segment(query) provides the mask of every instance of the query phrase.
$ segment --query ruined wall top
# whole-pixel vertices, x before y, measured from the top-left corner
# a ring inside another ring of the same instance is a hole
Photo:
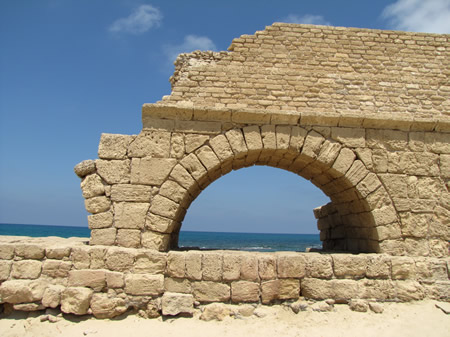
[[[196,52],[180,55],[175,62],[175,74],[171,77],[172,91],[171,96],[165,96],[157,105],[190,106],[196,108],[231,109],[249,109],[268,112],[308,114],[361,115],[367,116],[379,114],[412,118],[435,118],[447,120],[450,116],[450,86],[448,78],[450,71],[450,35],[446,35],[309,25],[276,23],[252,35],[244,35],[233,40],[228,52]]]

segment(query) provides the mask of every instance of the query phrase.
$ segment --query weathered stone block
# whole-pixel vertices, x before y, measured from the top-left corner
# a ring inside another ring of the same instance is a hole
[[[12,266],[11,276],[17,279],[35,279],[39,277],[41,273],[42,267],[42,262],[34,260],[23,260],[21,261],[15,261]]]
[[[143,131],[133,140],[128,148],[128,155],[131,157],[141,157],[168,158],[170,151],[170,141],[171,133],[162,131]]]
[[[10,303],[14,304],[19,303],[27,303],[36,302],[41,300],[44,292],[48,284],[41,280],[10,280],[3,282],[0,286],[0,297],[3,303]]]
[[[397,298],[402,301],[416,301],[424,299],[425,295],[425,291],[423,286],[419,282],[415,281],[396,281],[395,286]]]
[[[87,247],[73,247],[71,252],[71,256],[70,257],[72,261],[75,268],[76,269],[89,269],[90,267],[90,259],[89,248]]]
[[[259,281],[258,265],[258,261],[257,257],[252,254],[245,253],[241,256],[240,263],[241,268],[240,273],[240,280],[255,281],[255,282]]]
[[[96,291],[96,292],[100,292],[106,285],[105,271],[101,270],[73,270],[69,272],[68,285],[70,287],[89,287]]]
[[[277,276],[277,260],[276,256],[271,254],[272,255],[260,255],[258,258],[258,265],[259,277],[263,280],[268,280],[275,279]]]
[[[186,153],[190,153],[194,151],[200,147],[208,141],[210,137],[206,135],[196,134],[186,134],[185,137],[185,147]]]
[[[181,313],[188,314],[193,314],[194,310],[193,306],[194,304],[194,297],[189,294],[183,294],[170,292],[166,292],[162,297],[162,315],[177,315]]]
[[[8,279],[10,275],[12,263],[11,261],[0,260],[0,282]]]
[[[261,128],[261,134],[264,147],[264,149],[271,150],[276,150],[277,148],[277,141],[276,134],[275,125],[263,125]]]
[[[193,294],[195,299],[201,302],[224,302],[230,300],[230,286],[226,284],[218,283],[210,281],[203,281],[199,282],[192,282]]]
[[[90,301],[93,294],[93,290],[88,288],[80,287],[71,287],[66,289],[62,292],[61,301],[61,311],[65,313],[72,313],[78,315],[82,315],[87,314],[90,305]]]
[[[279,253],[277,257],[278,257],[277,265],[278,267],[278,278],[301,278],[305,277],[306,271],[306,263],[304,255],[293,253]]]
[[[172,171],[170,175],[171,178],[177,182],[188,191],[190,195],[197,195],[201,189],[196,181],[191,175],[182,165],[178,164],[177,164]]]
[[[259,302],[259,294],[260,292],[258,283],[246,281],[236,281],[231,283],[231,298],[232,302],[238,303],[247,302]]]
[[[325,139],[322,135],[315,131],[310,131],[306,137],[303,146],[302,150],[302,154],[304,154],[312,158],[316,158],[320,152],[321,146]]]
[[[248,149],[247,148],[244,137],[241,131],[242,130],[234,129],[226,132],[225,135],[227,139],[236,158],[240,158],[240,157],[244,156]]]
[[[119,229],[117,232],[116,242],[118,246],[132,248],[139,248],[141,245],[141,232],[140,230],[130,229]]]
[[[132,251],[125,248],[121,248],[111,247],[107,252],[105,257],[105,261],[107,268],[113,271],[126,272],[130,271],[132,269],[135,259],[135,253]]]
[[[369,278],[386,279],[390,277],[391,264],[390,258],[385,255],[373,255],[368,257],[366,275]]]
[[[352,128],[336,127],[332,127],[331,130],[331,137],[339,142],[343,144],[347,147],[356,148],[361,147],[365,147],[365,129],[359,128]]]
[[[55,308],[60,305],[61,301],[61,295],[65,288],[64,286],[60,285],[56,285],[50,284],[45,290],[43,294],[42,300],[42,304],[44,307],[48,307]]]
[[[171,219],[166,218],[161,216],[150,213],[149,213],[146,219],[145,226],[147,228],[148,228],[153,231],[163,233],[172,233],[174,229],[179,227],[180,225],[179,223]]]
[[[142,229],[144,226],[146,215],[149,209],[150,204],[146,203],[114,203],[114,224],[116,228]]]
[[[165,158],[152,158],[146,157],[144,158],[133,158],[131,165],[131,183],[134,184],[153,185],[160,186],[167,178],[169,174],[177,162],[177,159]]]
[[[97,169],[97,173],[106,183],[111,184],[117,184],[121,183],[126,184],[130,182],[130,160],[126,159],[127,160],[103,160],[99,159],[101,160],[96,160],[95,164]]]
[[[395,280],[399,280],[414,279],[416,274],[415,268],[415,264],[413,259],[409,257],[392,257],[391,261],[392,269],[392,279]]]
[[[151,186],[131,184],[117,184],[112,186],[111,191],[111,200],[117,202],[150,202],[151,198],[152,190]]]
[[[0,244],[0,259],[5,260],[9,260],[13,258],[14,256],[14,245],[12,244]]]
[[[90,303],[91,310],[93,315],[97,318],[112,318],[117,316],[127,311],[127,307],[124,298],[113,297],[109,297],[108,294],[100,293],[96,293],[92,295]]]
[[[200,252],[196,252],[188,251],[190,252],[186,252],[185,256],[186,272],[186,277],[191,280],[201,280],[202,278],[202,255]]]
[[[126,159],[128,146],[134,138],[133,136],[117,134],[112,134],[102,133],[100,141],[98,150],[98,154],[99,158],[106,159]]]
[[[93,173],[96,171],[95,161],[93,160],[86,160],[78,164],[74,167],[74,172],[81,178]]]
[[[105,194],[105,189],[101,177],[96,174],[90,174],[83,179],[81,183],[81,186],[83,197],[87,199],[92,197],[99,196]]]
[[[167,275],[172,277],[179,278],[184,278],[185,276],[185,271],[186,267],[185,260],[185,256],[183,252],[173,252],[173,251],[168,253],[167,258],[167,269],[166,271]]]
[[[192,292],[191,282],[187,279],[172,278],[166,277],[165,276],[164,283],[164,288],[166,292],[182,293],[187,294],[191,294]]]
[[[331,256],[317,254],[307,255],[306,273],[307,277],[318,278],[323,278],[328,279],[332,277],[333,275],[332,260]]]
[[[282,300],[295,299],[299,298],[300,294],[300,281],[297,279],[280,279],[263,282],[261,284],[261,297],[262,303],[267,304],[275,300]]]
[[[108,246],[113,245],[116,241],[116,234],[117,230],[114,228],[102,228],[100,229],[92,229],[91,232],[91,238],[89,242],[90,245],[106,245]]]
[[[68,274],[72,267],[72,263],[68,261],[54,260],[48,259],[43,262],[42,269],[42,274],[52,278],[67,278]]]
[[[223,258],[222,254],[208,253],[204,253],[202,259],[202,279],[206,281],[221,281],[223,273],[222,267],[223,263]]]
[[[214,152],[209,146],[205,145],[198,149],[195,153],[203,165],[207,170],[211,170],[220,166],[220,161]]]
[[[119,272],[107,271],[105,271],[105,279],[107,287],[112,289],[119,288],[123,288],[124,284],[124,280],[123,273]]]
[[[346,148],[341,149],[341,150],[332,167],[335,171],[341,175],[344,175],[351,166],[353,163],[356,157],[355,153],[351,150]]]
[[[162,294],[164,291],[164,276],[160,274],[159,275],[137,274],[127,274],[125,277],[125,293],[132,295],[153,295],[153,296]]]
[[[45,249],[42,247],[38,245],[32,244],[16,244],[15,247],[15,254],[25,259],[33,259],[40,260],[44,258],[45,254]]]
[[[301,295],[307,298],[311,299],[320,300],[324,299],[333,298],[334,294],[331,281],[324,280],[313,278],[306,278],[301,281]]]
[[[179,204],[171,200],[160,195],[156,195],[153,199],[153,200],[150,207],[150,212],[164,217],[176,220],[176,219],[180,212],[180,208]]]
[[[210,140],[210,144],[213,150],[217,156],[221,161],[222,162],[233,157],[233,152],[229,143],[227,139],[224,135],[219,135],[217,136],[216,136]]]
[[[301,150],[308,132],[306,129],[300,127],[295,125],[291,127],[291,134],[290,139],[289,148],[295,151],[296,152],[300,153]]]
[[[335,276],[339,278],[361,278],[365,277],[367,266],[367,260],[366,256],[362,255],[338,254],[332,254],[333,261],[334,271]]]
[[[169,247],[170,239],[170,235],[151,231],[147,231],[142,233],[141,238],[141,242],[143,247],[145,248],[152,249],[160,251],[167,251]]]
[[[159,191],[159,194],[174,201],[178,203],[180,203],[186,198],[188,194],[186,190],[186,189],[181,186],[176,182],[171,180],[168,180],[164,182]]]
[[[88,216],[88,223],[90,230],[94,229],[107,228],[112,227],[113,221],[113,215],[111,211],[106,212],[94,214]]]
[[[109,210],[111,205],[111,201],[107,197],[103,196],[96,196],[98,197],[94,197],[85,200],[85,207],[88,212],[94,214],[108,211]]]
[[[47,259],[62,259],[70,256],[71,248],[70,246],[53,246],[51,247],[46,247],[45,252]]]

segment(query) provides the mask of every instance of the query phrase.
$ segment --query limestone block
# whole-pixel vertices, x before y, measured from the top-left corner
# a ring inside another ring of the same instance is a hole
[[[114,244],[116,240],[116,234],[117,230],[114,228],[103,228],[99,229],[92,229],[91,232],[91,237],[89,243],[91,245],[102,245],[109,246],[114,245]]]
[[[167,258],[167,267],[166,274],[171,277],[180,278],[184,278],[185,276],[185,268],[186,270],[185,261],[185,256],[183,252],[176,252],[172,251],[168,253]]]
[[[12,263],[13,262],[9,261],[0,260],[0,282],[8,279],[10,275]]]
[[[425,295],[425,291],[423,286],[419,282],[415,281],[395,281],[395,285],[397,297],[400,301],[416,301],[424,299]]]
[[[337,279],[335,280],[331,280],[331,286],[333,290],[334,296],[333,298],[337,300],[348,300],[358,298],[364,293],[364,289],[362,289],[363,285],[358,283],[359,282],[355,280],[345,279]]]
[[[86,160],[78,164],[74,167],[74,171],[81,179],[89,174],[95,173],[96,169],[95,162],[94,160]]]
[[[221,134],[216,136],[209,141],[210,145],[213,150],[217,156],[220,160],[222,162],[233,157],[233,152],[229,143],[226,137],[225,136]]]
[[[46,287],[46,288],[43,294],[42,301],[42,305],[45,307],[55,308],[60,305],[61,301],[61,295],[65,288],[64,286],[60,285],[55,285],[51,284]]]
[[[317,160],[325,165],[330,167],[334,162],[338,155],[342,147],[339,143],[331,140],[325,140],[325,141],[321,147],[320,151],[318,155]]]
[[[365,129],[359,128],[352,128],[336,127],[331,128],[331,137],[341,143],[347,147],[354,148],[361,147],[365,147]]]
[[[351,150],[346,148],[343,148],[340,152],[338,156],[333,164],[332,168],[336,171],[341,175],[344,175],[352,165],[356,157],[355,153]]]
[[[142,131],[131,143],[128,148],[128,153],[129,157],[143,157],[164,158],[168,158],[170,153],[170,143],[171,133],[164,131]]]
[[[390,151],[394,151],[403,150],[407,148],[408,142],[408,133],[403,131],[392,130],[384,129],[366,129],[366,143],[367,147],[375,149],[384,149]]]
[[[93,294],[93,290],[88,288],[80,287],[70,287],[65,289],[62,293],[61,298],[61,311],[65,313],[72,313],[78,315],[82,315],[87,314],[90,305],[90,301]]]
[[[399,213],[401,221],[401,228],[403,236],[408,236],[418,238],[422,238],[426,237],[428,230],[428,226],[432,221],[432,214],[424,213],[417,213],[419,214],[408,212],[404,213]]]
[[[373,173],[369,173],[358,183],[356,187],[362,197],[366,197],[367,196],[381,186],[381,183],[377,175]]]
[[[232,314],[232,312],[229,307],[222,303],[213,303],[204,307],[202,313],[200,317],[201,320],[205,321],[209,321],[213,320],[222,321],[228,317]]]
[[[181,165],[177,164],[172,171],[170,175],[171,178],[177,182],[188,191],[190,195],[196,195],[200,192],[200,188],[197,183],[187,170]]]
[[[133,158],[131,165],[131,183],[134,184],[152,185],[159,186],[166,180],[169,174],[177,162],[177,160],[172,158],[156,158],[146,157],[144,158]]]
[[[125,277],[125,293],[132,295],[151,295],[153,296],[162,294],[164,291],[164,276],[160,274],[159,275],[137,274],[127,274]]]
[[[330,255],[313,254],[309,255],[308,253],[307,259],[306,272],[307,277],[318,278],[323,278],[328,279],[333,276],[332,259]]]
[[[300,281],[297,279],[279,279],[275,280],[266,281],[261,283],[261,300],[263,304],[267,304],[275,300],[280,300],[295,299],[299,298],[300,292]]]
[[[12,244],[0,244],[0,259],[4,260],[8,260],[13,259],[14,255],[14,245]]]
[[[140,247],[141,239],[141,232],[140,230],[130,229],[118,229],[117,232],[116,242],[118,246],[132,248],[138,248]]]
[[[334,271],[335,276],[339,278],[363,278],[365,275],[367,267],[367,260],[366,256],[362,255],[338,254],[332,254],[333,261]]]
[[[410,175],[418,175],[435,176],[439,175],[439,155],[431,153],[423,152],[400,152],[397,157],[392,159],[392,168],[388,167],[388,171],[397,172],[403,172]],[[390,156],[388,160],[391,160]]]
[[[191,280],[201,280],[202,278],[202,253],[198,252],[189,251],[185,253],[185,264],[186,268],[185,273],[186,273],[186,277]]]
[[[192,292],[191,282],[187,279],[165,277],[164,282],[164,286],[165,292],[171,292],[178,293],[191,294]]]
[[[105,271],[105,279],[107,287],[108,288],[112,289],[119,288],[123,288],[124,286],[124,280],[123,273],[119,272],[107,271]]]
[[[107,228],[112,227],[113,223],[113,215],[111,211],[100,213],[99,213],[91,215],[88,216],[88,224],[90,229],[96,229]]]
[[[259,126],[254,125],[252,126],[248,126],[243,128],[243,132],[245,141],[248,149],[250,151],[260,151],[263,147],[261,135]]]
[[[435,153],[445,154],[449,154],[450,152],[450,136],[448,133],[432,132],[426,132],[425,135],[425,143],[428,150]]]
[[[218,167],[220,166],[220,161],[214,152],[209,146],[205,145],[198,149],[195,153],[200,160],[203,165],[208,171]]]
[[[226,132],[225,135],[227,139],[236,158],[240,158],[244,156],[248,150],[247,149],[247,145],[246,145],[244,137],[241,130],[237,129],[233,129]]]
[[[394,285],[394,281],[388,279],[384,280],[368,279],[357,281],[360,285],[360,298],[372,299],[385,300],[393,299],[396,297],[396,293]]]
[[[12,266],[11,275],[13,278],[20,279],[35,279],[39,277],[41,273],[42,267],[42,262],[34,260],[24,260],[20,261],[15,261]]]
[[[105,189],[101,177],[96,174],[90,174],[83,179],[81,183],[81,187],[83,196],[85,199],[105,194]]]
[[[109,210],[111,205],[111,201],[105,196],[99,196],[88,199],[85,200],[85,207],[88,212],[93,214],[105,212]]]
[[[160,195],[156,195],[153,199],[153,200],[150,207],[150,212],[161,216],[175,220],[177,219],[177,218],[180,214],[180,208],[179,204],[171,200]]]
[[[414,260],[410,257],[392,257],[391,263],[392,267],[392,279],[395,280],[399,280],[414,279],[416,275],[415,266]]]
[[[135,260],[133,272],[136,273],[163,274],[166,270],[167,258],[166,254],[153,250],[147,250],[142,252],[137,255]]]
[[[259,302],[259,296],[260,292],[258,283],[246,281],[235,281],[231,283],[231,298],[232,302],[238,303],[247,302]]]
[[[439,161],[441,176],[445,178],[450,178],[450,155],[442,154],[441,154],[439,158]]]
[[[100,293],[93,294],[90,302],[90,306],[93,314],[96,318],[112,318],[122,314],[127,311],[127,306],[123,298],[113,297],[109,297],[108,294]]]
[[[32,244],[16,244],[15,247],[15,253],[16,255],[25,259],[34,259],[39,260],[43,259],[45,255],[45,248],[38,245]]]
[[[318,300],[333,298],[334,294],[331,281],[324,280],[313,278],[306,278],[301,281],[301,295],[306,298]]]
[[[198,183],[200,183],[203,177],[204,178],[205,177],[207,172],[205,168],[201,163],[195,154],[192,153],[187,156],[181,160],[181,164]]]
[[[306,263],[305,258],[303,255],[295,253],[277,253],[278,278],[301,278],[305,277],[306,267]]]
[[[293,150],[298,153],[300,153],[304,143],[304,141],[307,135],[308,131],[303,128],[300,127],[295,125],[291,127],[291,133],[290,137],[289,148]]]
[[[90,258],[89,251],[87,247],[73,247],[71,253],[71,259],[76,270],[77,269],[89,269],[90,267]]]
[[[240,273],[240,279],[243,280],[259,282],[258,264],[258,260],[257,257],[252,254],[245,253],[241,256],[240,263],[241,268]]]
[[[353,186],[356,186],[362,179],[366,177],[369,172],[368,171],[364,165],[360,160],[355,160],[352,165],[349,169],[345,174],[345,176],[350,182]]]
[[[120,184],[118,183],[126,184],[130,182],[130,160],[103,160],[99,159],[101,160],[96,160],[95,164],[97,169],[97,173],[106,183],[111,184]]]
[[[67,278],[68,274],[72,267],[72,263],[68,261],[54,260],[48,259],[43,262],[42,267],[42,275],[44,275],[53,278]]]
[[[390,257],[386,255],[372,255],[368,257],[366,275],[369,278],[382,279],[386,279],[390,277],[391,264]]]
[[[99,292],[106,286],[105,271],[101,270],[73,270],[69,272],[68,283],[69,287],[91,287],[94,291]]]
[[[193,282],[192,285],[194,298],[198,301],[203,302],[224,302],[230,300],[230,286],[226,284],[218,283],[210,281],[202,281],[198,282]]]
[[[90,247],[89,251],[90,261],[90,269],[102,269],[106,268],[104,261],[105,255],[106,255],[107,247],[102,247],[99,246],[95,247]]]
[[[185,153],[184,135],[181,133],[172,133],[171,140],[170,157],[173,158],[177,158],[179,159],[183,157]]]
[[[289,148],[291,132],[291,127],[289,126],[282,125],[278,125],[275,127],[276,139],[276,148],[278,149],[285,150]]]
[[[277,148],[277,142],[275,125],[263,125],[261,128],[261,135],[264,148],[264,149],[271,150],[276,150]]]
[[[228,281],[239,280],[241,271],[241,264],[242,256],[237,254],[224,254],[223,259],[223,280]]]
[[[306,155],[312,158],[316,158],[318,155],[320,151],[322,143],[325,141],[325,138],[321,135],[315,131],[310,131],[312,132],[309,132],[305,139],[302,150],[302,154]]]
[[[45,254],[48,260],[49,259],[62,259],[66,257],[69,257],[71,252],[71,247],[69,246],[50,246],[52,247],[47,247],[45,250]]]
[[[2,302],[5,303],[17,304],[18,303],[28,303],[40,301],[42,298],[44,291],[48,284],[41,280],[11,280],[5,281],[0,285],[0,297]]]
[[[122,203],[114,203],[114,224],[116,228],[142,229],[144,226],[146,215],[149,208],[150,203],[129,203],[126,202]]]
[[[196,134],[186,134],[185,137],[185,147],[186,153],[190,153],[194,151],[200,147],[208,141],[210,137],[206,135]]]
[[[152,187],[144,185],[117,184],[112,186],[111,191],[111,200],[117,202],[150,202],[152,193]]]
[[[360,299],[354,299],[349,301],[349,306],[350,310],[358,312],[367,312],[369,308],[368,303],[367,301]]]
[[[176,182],[171,180],[166,180],[162,185],[159,191],[160,195],[170,199],[178,203],[181,203],[188,195],[186,189],[181,186]]]
[[[98,150],[98,154],[99,158],[104,159],[126,159],[128,146],[134,138],[133,136],[117,134],[112,134],[102,133],[100,141]]]
[[[222,267],[223,263],[223,258],[222,254],[208,253],[204,253],[202,259],[202,279],[206,281],[221,281],[223,273]]]
[[[395,209],[392,205],[374,209],[371,213],[372,214],[374,223],[378,226],[381,226],[393,223],[395,223],[398,221],[397,217],[397,213]]]
[[[179,223],[173,220],[150,213],[149,213],[146,218],[145,223],[145,227],[150,229],[153,231],[163,233],[172,233],[174,229],[179,227],[180,225]]]
[[[188,314],[193,314],[194,310],[194,297],[189,294],[184,294],[169,292],[165,292],[162,298],[162,314],[165,315],[173,315],[171,316],[177,315],[181,313]]]
[[[201,121],[186,121],[176,120],[175,123],[176,123],[175,128],[177,131],[181,131],[187,133],[210,134],[219,134],[221,131],[221,122]]]
[[[269,255],[263,254],[265,255],[262,255],[258,256],[258,265],[259,277],[263,280],[268,280],[275,279],[277,276],[277,260],[276,256],[271,254]]]
[[[147,231],[142,233],[141,238],[141,242],[143,247],[145,248],[152,249],[160,251],[167,251],[169,247],[170,239],[170,235],[151,231]]]
[[[113,247],[108,249],[105,258],[106,265],[108,269],[112,271],[127,272],[131,270],[133,266],[135,259],[135,253],[131,250],[124,248],[119,248]]]

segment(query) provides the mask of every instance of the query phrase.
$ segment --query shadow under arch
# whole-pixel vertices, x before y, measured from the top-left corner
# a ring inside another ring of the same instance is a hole
[[[391,232],[400,232],[399,220],[391,199],[375,173],[369,171],[353,150],[334,140],[325,137],[315,131],[296,126],[282,126],[266,125],[245,127],[241,129],[233,129],[212,138],[199,148],[185,156],[172,170],[167,181],[163,185],[160,192],[166,190],[165,184],[178,184],[184,190],[176,196],[164,195],[177,201],[178,209],[174,210],[172,219],[175,225],[171,228],[169,248],[174,249],[178,247],[178,237],[182,222],[189,206],[203,190],[213,182],[231,171],[254,165],[265,165],[290,171],[310,181],[329,197],[332,202],[314,210],[324,250],[360,252],[383,252],[381,244],[385,239],[392,237]]]

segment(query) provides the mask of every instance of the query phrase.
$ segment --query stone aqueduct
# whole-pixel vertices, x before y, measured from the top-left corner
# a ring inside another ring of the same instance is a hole
[[[154,248],[163,251],[176,247],[181,223],[190,204],[206,186],[228,172],[251,165],[267,165],[291,171],[310,181],[330,197],[331,203],[314,210],[324,248],[328,250],[387,253],[397,255],[447,256],[450,233],[449,219],[450,199],[448,188],[450,173],[450,100],[448,35],[439,35],[275,23],[254,35],[245,35],[233,40],[228,52],[196,52],[177,57],[175,73],[171,78],[172,93],[156,104],[144,104],[142,111],[143,129],[138,136],[102,134],[99,147],[99,159],[78,166],[86,208],[90,212],[91,244]]]
[[[227,52],[197,52],[179,55],[172,79],[172,93],[155,104],[144,104],[142,111],[143,128],[139,135],[102,134],[99,147],[99,159],[83,161],[74,168],[80,178],[92,236],[88,242],[58,239],[0,237],[0,308],[31,311],[49,307],[80,315],[91,313],[100,318],[117,316],[132,308],[147,317],[193,313],[195,303],[223,302],[268,304],[283,301],[335,299],[343,302],[353,299],[408,301],[426,298],[450,301],[450,261],[448,252],[450,209],[449,179],[450,175],[450,35],[442,35],[276,23],[262,31],[235,39]],[[281,252],[270,253],[226,251],[176,251],[178,234],[188,206],[210,183],[232,170],[256,164],[272,166],[291,171],[310,181],[330,197],[331,203],[314,210],[325,252],[319,253]]]

